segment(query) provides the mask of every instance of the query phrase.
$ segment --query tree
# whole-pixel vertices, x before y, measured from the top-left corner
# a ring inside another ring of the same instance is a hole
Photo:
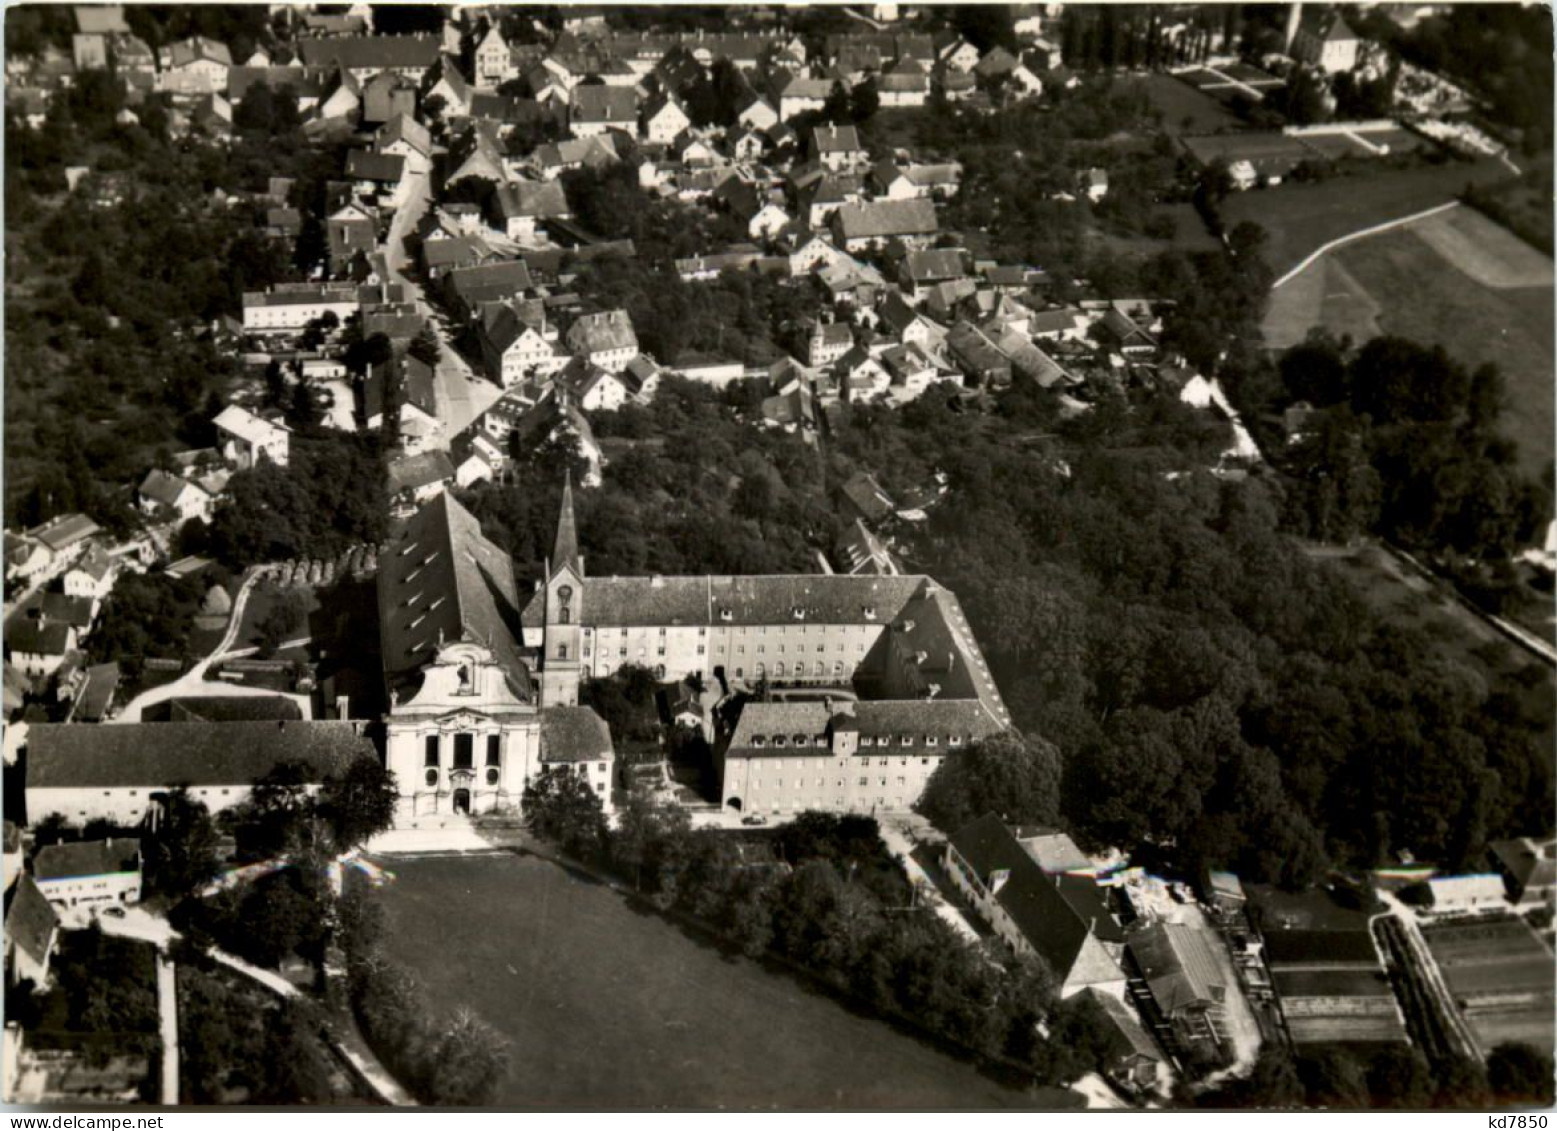
[[[254,784],[249,796],[232,817],[241,851],[246,858],[264,860],[290,858],[317,841],[312,828],[313,804],[307,789],[311,774],[306,766],[298,762],[285,762],[277,766]]]
[[[496,1101],[510,1065],[508,1044],[493,1028],[463,1006],[456,1011],[445,1027],[431,1056],[430,1100],[434,1104],[468,1106],[490,1105]]]
[[[425,326],[412,341],[407,350],[408,354],[430,367],[436,367],[439,363],[441,356],[440,340],[435,330],[430,326]]]
[[[392,825],[399,796],[395,776],[374,758],[360,758],[353,761],[341,775],[326,782],[318,797],[318,812],[332,830],[335,850],[341,853],[359,847]]]
[[[217,854],[218,834],[207,807],[201,802],[190,797],[187,787],[180,786],[168,793],[163,803],[161,817],[150,837],[144,840],[147,887],[175,901],[186,897],[216,876],[221,866]]]
[[[685,854],[687,837],[691,831],[690,817],[678,804],[660,804],[646,789],[634,789],[617,816],[617,824],[610,841],[612,859],[618,866],[630,868],[634,877],[634,889],[642,892],[645,870],[650,874],[650,891],[667,895],[666,903],[673,898],[673,877],[659,873],[661,866]],[[667,884],[672,885],[672,890],[665,891]]]
[[[950,832],[985,813],[995,812],[1011,823],[1051,824],[1057,819],[1062,762],[1058,748],[1042,739],[1004,731],[945,759],[932,774],[916,808],[944,831]]]
[[[573,765],[548,765],[526,785],[523,796],[523,811],[529,819],[531,829],[537,836],[556,844],[569,854],[588,857],[598,852],[604,843],[606,828],[600,798],[590,785],[586,775],[576,771]]]
[[[1546,1106],[1551,1105],[1553,1093],[1553,1058],[1527,1043],[1507,1043],[1496,1046],[1487,1059],[1487,1080],[1494,1094],[1503,1103],[1530,1103]]]

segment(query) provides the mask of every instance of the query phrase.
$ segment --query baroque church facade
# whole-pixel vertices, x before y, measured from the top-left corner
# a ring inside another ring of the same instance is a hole
[[[579,698],[581,683],[639,664],[667,682],[695,676],[716,693],[771,690],[745,703],[731,734],[718,751],[724,808],[783,813],[813,808],[870,812],[909,808],[940,761],[1012,723],[955,595],[928,576],[812,575],[590,577],[581,554],[570,483],[564,487],[553,551],[533,592],[523,601],[510,557],[483,536],[475,519],[445,493],[400,524],[378,563],[383,666],[391,697],[385,756],[401,787],[399,827],[416,827],[495,812],[518,813],[526,783],[547,767],[570,766],[610,805],[613,767],[609,729]]]

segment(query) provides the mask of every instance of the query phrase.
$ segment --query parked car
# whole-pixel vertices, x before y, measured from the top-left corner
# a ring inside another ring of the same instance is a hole
[[[759,826],[764,825],[768,822],[765,817],[760,815],[751,815],[743,818],[741,823],[746,826]]]

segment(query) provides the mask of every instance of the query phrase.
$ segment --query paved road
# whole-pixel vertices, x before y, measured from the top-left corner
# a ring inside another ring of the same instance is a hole
[[[162,1051],[160,1101],[165,1107],[179,1104],[179,1052],[175,966],[164,951],[158,951],[157,958],[157,980]]]
[[[312,701],[309,695],[292,694],[227,682],[213,683],[205,680],[206,673],[212,663],[226,655],[234,642],[241,626],[244,609],[254,586],[263,574],[254,571],[244,582],[234,599],[228,627],[221,641],[209,654],[176,680],[143,692],[126,704],[111,724],[139,722],[146,707],[177,697],[225,696],[250,697],[283,695],[297,703],[305,719],[312,719]]]
[[[501,395],[502,390],[492,382],[476,374],[450,344],[451,328],[427,300],[422,285],[405,273],[411,264],[404,240],[431,205],[429,175],[414,175],[406,200],[394,215],[386,241],[385,262],[392,279],[406,288],[436,331],[440,342],[440,358],[435,370],[435,393],[438,417],[444,428],[432,446],[447,450],[455,436],[459,435]]]

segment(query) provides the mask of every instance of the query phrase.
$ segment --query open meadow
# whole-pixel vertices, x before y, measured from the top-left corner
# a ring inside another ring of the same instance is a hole
[[[1508,399],[1503,428],[1518,443],[1523,469],[1546,480],[1551,476],[1557,420],[1557,394],[1552,377],[1555,365],[1552,260],[1473,209],[1461,206],[1398,229],[1365,238],[1327,253],[1273,292],[1262,330],[1268,347],[1281,350],[1303,339],[1311,327],[1322,326],[1337,336],[1349,335],[1358,343],[1382,334],[1398,335],[1425,344],[1439,344],[1467,366],[1496,362],[1506,378]]]
[[[511,1070],[497,1103],[521,1108],[686,1109],[983,1109],[1051,1107],[1079,1101],[1075,1093],[1010,1088],[968,1064],[880,1021],[856,1013],[795,977],[722,952],[593,880],[532,856],[504,854],[388,859],[396,878],[376,894],[387,912],[385,939],[390,956],[416,970],[441,1008],[469,1006],[511,1041]]]

